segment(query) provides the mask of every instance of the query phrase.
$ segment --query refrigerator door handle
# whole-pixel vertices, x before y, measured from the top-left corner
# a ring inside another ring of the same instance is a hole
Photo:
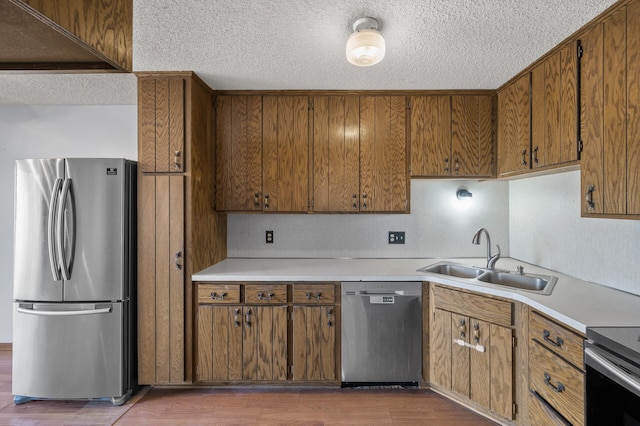
[[[43,316],[77,316],[81,315],[102,314],[110,313],[113,309],[111,307],[83,310],[57,311],[49,311],[29,309],[21,307],[17,307],[17,312],[27,314]]]
[[[55,244],[57,243],[56,236],[56,230],[54,226],[58,204],[62,179],[57,178],[54,183],[50,198],[51,198],[49,206],[48,221],[47,229],[48,239],[47,237],[49,260],[50,263],[52,276],[55,282],[61,280],[61,274],[59,266],[59,260],[57,256]]]
[[[75,247],[75,216],[73,198],[69,197],[71,185],[71,179],[65,179],[62,188],[57,216],[57,248],[60,266],[64,280],[69,280],[71,277],[71,268]],[[65,256],[64,245],[65,233],[65,229],[69,234],[70,245],[67,247],[69,255],[68,262]],[[71,201],[69,204],[70,219],[69,223],[65,224],[65,217],[67,198]]]

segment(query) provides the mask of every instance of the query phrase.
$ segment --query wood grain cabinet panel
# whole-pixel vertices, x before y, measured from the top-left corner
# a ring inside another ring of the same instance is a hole
[[[359,127],[359,98],[355,96],[315,96],[313,100],[313,210],[317,212],[359,212],[360,188],[359,159],[360,148]]]
[[[503,305],[495,305],[509,320],[506,326],[497,324],[471,316],[469,314],[481,314],[487,308],[491,309],[492,303],[501,301],[487,298],[490,304],[482,303],[483,296],[432,285],[430,296],[433,319],[430,323],[430,377],[432,385],[453,393],[464,401],[471,401],[475,407],[481,407],[505,419],[513,419],[513,392],[514,388],[513,365],[513,332],[511,328],[511,305],[505,301]],[[502,315],[489,314],[482,316],[499,319]],[[461,302],[469,297],[469,303]]]
[[[309,119],[309,101],[307,96],[263,96],[263,103],[263,210],[277,212],[307,212],[309,208]]]
[[[442,176],[451,176],[451,140],[452,136],[451,123],[451,96],[412,96],[411,101],[411,172],[413,177]]]
[[[528,170],[531,162],[530,141],[530,74],[525,74],[502,89],[498,94],[498,175],[502,177]]]
[[[298,304],[331,304],[335,303],[335,286],[332,284],[297,284],[293,286],[293,303]]]
[[[262,96],[237,96],[217,96],[215,101],[216,119],[216,180],[217,184],[216,199],[216,209],[224,211],[261,211],[263,207],[262,186]]]
[[[283,284],[247,284],[245,287],[245,303],[250,304],[287,304],[287,285]]]
[[[293,373],[292,380],[297,381],[336,381],[336,308],[333,304],[329,306],[293,306]]]
[[[200,284],[197,291],[198,303],[201,304],[236,304],[240,303],[240,284]]]
[[[640,185],[638,181],[640,163],[638,106],[640,97],[638,87],[638,76],[640,68],[640,60],[638,36],[640,32],[640,5],[634,1],[617,10],[582,36],[581,41],[584,51],[581,66],[581,125],[583,144],[581,167],[582,216],[622,217],[640,219]]]
[[[367,212],[392,212],[405,213],[408,209],[408,186],[409,178],[407,156],[407,101],[405,96],[360,96],[360,210]]]

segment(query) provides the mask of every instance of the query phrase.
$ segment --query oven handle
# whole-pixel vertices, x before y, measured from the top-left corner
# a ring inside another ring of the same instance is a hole
[[[585,363],[591,366],[634,393],[638,396],[640,396],[640,380],[625,372],[604,356],[595,348],[590,347],[585,349]]]

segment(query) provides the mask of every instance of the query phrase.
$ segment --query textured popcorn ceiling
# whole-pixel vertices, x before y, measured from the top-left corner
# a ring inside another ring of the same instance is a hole
[[[214,89],[493,89],[498,87],[612,4],[613,0],[252,0],[134,0],[134,71],[194,70]],[[136,104],[136,80],[131,74],[1,74],[0,79],[0,104]],[[372,16],[379,20],[387,48],[386,56],[380,64],[367,68],[354,67],[345,60],[345,45],[354,21],[363,16]]]

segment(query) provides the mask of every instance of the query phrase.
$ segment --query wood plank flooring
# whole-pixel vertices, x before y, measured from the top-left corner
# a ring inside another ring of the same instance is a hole
[[[17,406],[13,404],[11,389],[11,351],[0,351],[0,425],[240,425],[444,425],[493,425],[494,423],[428,390],[391,389],[387,390],[282,388],[263,389],[259,388],[145,388],[122,407],[114,407],[108,402],[62,401],[36,401]]]

